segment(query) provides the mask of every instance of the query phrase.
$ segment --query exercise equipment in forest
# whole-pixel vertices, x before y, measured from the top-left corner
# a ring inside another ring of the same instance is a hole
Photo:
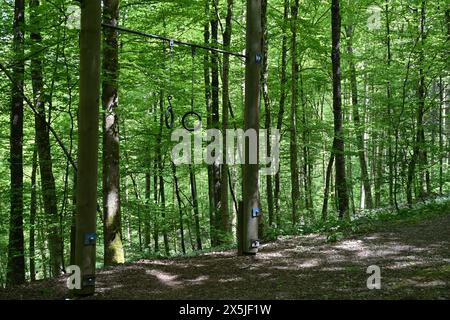
[[[174,126],[174,117],[175,117],[171,101],[172,101],[172,97],[170,94],[167,99],[168,99],[168,108],[166,109],[165,116],[165,121],[166,127],[171,130]],[[170,53],[169,74],[169,85],[171,82],[171,78],[173,59],[173,50],[174,44],[173,40],[170,40],[169,43]]]
[[[190,132],[194,132],[202,127],[202,119],[200,115],[200,114],[194,111],[195,99],[195,93],[194,89],[195,79],[195,47],[192,47],[192,73],[191,94],[191,110],[183,115],[182,120],[182,124],[185,129]],[[194,118],[197,123],[193,126],[191,128],[188,124],[188,119],[190,118]]]
[[[237,53],[179,40],[172,40],[163,36],[150,34],[106,24],[102,24],[103,27],[113,29],[118,31],[164,41],[170,41],[170,43],[184,46],[188,46],[205,50],[229,55],[245,59],[245,95],[244,118],[244,131],[250,129],[259,130],[260,99],[260,77],[263,58],[262,50],[261,7],[261,1],[246,0],[246,50],[245,54]],[[238,251],[239,255],[253,255],[257,253],[260,245],[258,238],[258,220],[256,215],[261,214],[252,209],[259,207],[259,166],[246,163],[242,167],[242,200],[239,211],[238,218]],[[166,112],[167,126],[171,130],[173,127],[174,110],[170,104]],[[186,125],[187,118],[196,117],[192,112],[184,115],[182,123],[186,128],[192,130],[193,128]]]
[[[169,105],[165,113],[165,122],[166,126],[168,129],[172,129],[174,125],[174,114],[172,104],[171,105],[172,96],[168,96],[168,103]]]

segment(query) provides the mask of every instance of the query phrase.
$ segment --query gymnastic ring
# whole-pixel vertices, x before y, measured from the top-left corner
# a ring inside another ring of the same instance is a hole
[[[197,112],[193,111],[192,111],[185,113],[182,119],[182,124],[185,129],[190,132],[193,132],[201,128],[202,126],[202,119],[200,115]],[[196,127],[192,128],[191,128],[186,125],[186,121],[189,116],[193,116],[198,119],[198,124]]]
[[[171,103],[172,98],[170,95],[168,98],[169,103],[169,107],[167,109],[165,113],[165,122],[166,126],[168,129],[172,129],[174,125],[174,114],[173,109]]]

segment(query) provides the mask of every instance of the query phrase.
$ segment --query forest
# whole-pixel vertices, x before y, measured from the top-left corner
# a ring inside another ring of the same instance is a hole
[[[395,299],[399,298],[450,299],[450,136],[449,69],[450,5],[446,0],[74,0],[0,0],[0,299],[61,299],[68,295],[114,299],[322,299]],[[369,287],[371,273],[383,275]],[[299,293],[297,285],[309,287]]]

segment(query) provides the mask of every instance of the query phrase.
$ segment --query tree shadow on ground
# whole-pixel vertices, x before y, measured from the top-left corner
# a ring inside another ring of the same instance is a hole
[[[197,257],[187,257],[161,260],[142,260],[134,263],[101,270],[97,274],[97,294],[88,299],[244,299],[252,300],[265,299],[450,299],[450,214],[406,226],[386,225],[383,231],[345,239],[335,243],[327,243],[325,236],[315,235],[293,237],[264,245],[256,257],[240,257],[231,251],[205,254]],[[64,299],[68,294],[64,278],[30,284],[19,288],[0,291],[0,299],[31,299],[35,298]],[[374,264],[381,268],[381,290],[371,290],[367,289],[367,268]]]

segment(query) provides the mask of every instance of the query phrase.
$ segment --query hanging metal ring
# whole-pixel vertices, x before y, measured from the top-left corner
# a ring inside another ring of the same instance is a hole
[[[174,114],[173,109],[171,104],[172,96],[168,96],[168,99],[169,105],[165,113],[165,122],[166,126],[168,129],[172,129],[174,126]]]
[[[190,132],[193,132],[199,130],[202,126],[202,120],[201,115],[194,111],[190,111],[185,114],[184,115],[182,119],[182,124],[185,129]],[[196,125],[193,127],[188,127],[188,125],[186,123],[187,119],[191,116],[197,119],[197,125]]]

